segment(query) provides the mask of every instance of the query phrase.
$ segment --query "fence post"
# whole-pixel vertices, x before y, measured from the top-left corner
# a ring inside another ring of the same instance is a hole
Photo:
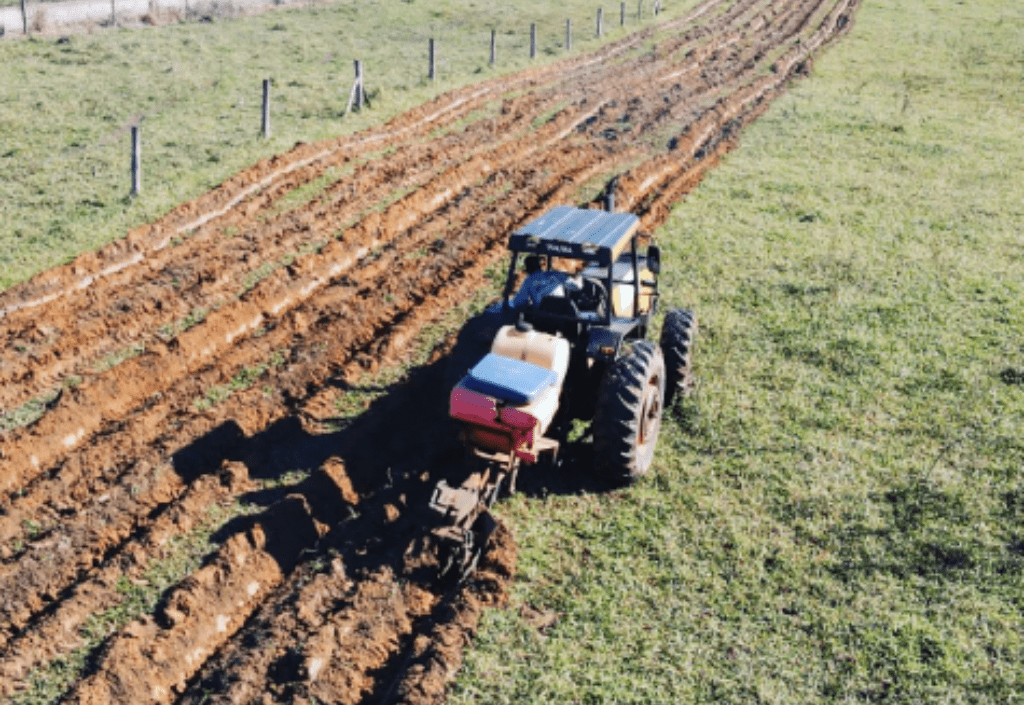
[[[655,0],[654,3],[654,15],[657,16],[660,12],[661,7],[661,3],[660,0]]]
[[[361,60],[354,60],[355,78],[356,104],[357,110],[361,111],[363,106],[364,98],[364,87],[363,70]]]
[[[436,74],[435,51],[435,42],[434,38],[429,38],[429,58],[428,77],[430,81],[434,81]]]
[[[262,83],[262,126],[261,130],[263,138],[269,138],[270,134],[270,92],[271,82],[269,78],[265,78]]]
[[[642,20],[642,4],[643,0],[638,0],[637,18],[638,22]]]
[[[21,0],[20,5],[23,23],[23,32],[26,37],[30,35],[29,34],[27,19],[26,0]]]
[[[602,37],[603,31],[603,8],[598,8],[597,12],[596,35],[598,38]]]
[[[492,28],[491,32],[490,45],[490,59],[489,63],[492,67],[496,62],[496,30]]]
[[[131,131],[132,148],[131,171],[131,196],[137,196],[141,190],[141,147],[140,126],[137,124],[132,126]]]
[[[362,65],[360,60],[354,60],[355,74],[355,79],[349,97],[345,112],[347,115],[352,109],[354,103],[358,109],[361,110],[364,98]]]
[[[566,19],[566,36],[565,45],[566,51],[571,51],[572,40],[571,19]]]
[[[620,26],[624,26],[626,19],[626,5],[623,0],[620,4]]]
[[[111,0],[111,26],[116,26],[116,17],[115,0]]]
[[[536,51],[537,47],[536,40],[536,23],[531,23],[530,34],[530,58],[532,59],[536,58]]]

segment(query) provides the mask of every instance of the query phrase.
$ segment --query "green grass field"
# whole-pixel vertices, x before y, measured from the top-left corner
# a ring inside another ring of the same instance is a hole
[[[666,419],[653,474],[631,490],[607,495],[517,497],[498,506],[522,548],[511,607],[487,614],[450,703],[1021,703],[1024,692],[1024,181],[1024,8],[995,0],[959,4],[930,0],[867,0],[851,34],[818,60],[812,78],[798,84],[741,138],[741,145],[674,214],[659,235],[666,251],[668,300],[696,307],[703,324],[696,359],[699,389]]]
[[[147,223],[259,160],[291,148],[296,142],[326,139],[380,123],[449,89],[529,66],[529,23],[538,25],[538,64],[564,57],[564,20],[571,18],[574,26],[573,53],[586,52],[639,27],[633,4],[624,30],[610,17],[603,40],[594,38],[594,17],[598,2],[571,0],[554,5],[536,0],[515,0],[498,6],[457,0],[368,2],[344,0],[328,5],[277,10],[254,17],[195,22],[149,29],[98,29],[93,33],[72,35],[65,45],[51,37],[0,41],[0,220],[0,290],[124,235],[132,227]],[[130,126],[138,120],[142,133],[142,195],[130,200]],[[353,59],[362,59],[371,110],[344,115],[354,75]],[[272,138],[259,139],[262,79],[272,78]],[[427,81],[428,39],[437,40],[437,81]],[[670,3],[661,19],[682,14],[693,2]],[[497,65],[488,67],[491,29],[497,32]],[[646,0],[644,25],[650,25],[652,0]]]

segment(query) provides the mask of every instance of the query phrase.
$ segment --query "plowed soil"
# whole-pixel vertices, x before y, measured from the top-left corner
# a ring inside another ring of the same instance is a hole
[[[213,521],[216,552],[88,654],[84,670],[62,697],[76,703],[261,702],[266,695],[298,702],[441,702],[483,608],[502,604],[515,568],[515,538],[500,525],[473,580],[447,592],[433,583],[426,501],[441,476],[461,480],[460,450],[448,431],[441,369],[450,339],[439,343],[428,365],[415,369],[349,426],[324,432],[332,401],[360,372],[400,362],[421,331],[485,285],[485,271],[503,258],[507,233],[556,204],[589,202],[613,177],[617,207],[636,212],[650,232],[793,78],[806,74],[814,54],[848,28],[859,0],[707,0],[685,17],[622,39],[592,54],[449,93],[374,130],[320,144],[305,144],[255,166],[117,242],[0,294],[0,408],[7,414],[34,400],[50,399],[41,418],[0,435],[0,699],[25,689],[35,673],[80,648],[92,618],[115,611],[185,535]],[[210,507],[254,503],[256,510],[219,524]],[[299,483],[269,482],[294,467],[318,468]]]

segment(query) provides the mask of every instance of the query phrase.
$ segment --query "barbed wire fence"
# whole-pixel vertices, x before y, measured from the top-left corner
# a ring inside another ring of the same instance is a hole
[[[142,189],[142,160],[143,126],[170,111],[180,102],[179,98],[171,97],[143,112],[132,113],[115,128],[99,139],[87,144],[73,144],[61,150],[50,151],[48,157],[35,161],[35,171],[39,173],[53,169],[58,162],[67,163],[69,159],[81,161],[87,173],[89,169],[85,156],[108,147],[112,143],[121,143],[127,137],[128,153],[122,162],[130,173],[127,192],[129,198],[139,195]],[[444,56],[444,46],[439,38],[430,35],[431,31],[417,28],[410,38],[425,45],[427,59],[422,76],[431,84],[436,84],[442,70],[447,70],[447,62]],[[338,113],[339,117],[371,107],[370,94],[366,87],[366,64],[360,59],[353,59],[355,75],[345,108]],[[252,131],[254,138],[269,139],[271,132],[271,89],[276,82],[271,76],[261,80],[262,87],[254,86],[254,93],[263,92],[258,124]],[[497,29],[492,29],[481,42],[481,50],[487,64],[492,67],[498,62]],[[645,1],[649,3],[646,16],[653,18],[661,12],[661,0],[638,0],[636,11],[637,23],[645,19]],[[546,47],[547,54],[572,51],[572,19],[566,19],[564,43],[555,42],[555,46]],[[537,24],[532,22],[524,32],[528,38],[528,59],[535,59],[538,53]],[[599,39],[607,36],[604,27],[604,9],[599,7],[593,14],[593,36]],[[626,26],[626,2],[620,2],[619,10],[620,26]],[[211,91],[216,89],[218,81],[214,80],[193,90]],[[27,15],[23,13],[23,28],[27,36],[31,31]],[[195,12],[201,7],[196,0],[184,0]],[[112,17],[115,13],[116,3],[129,0],[110,0]],[[59,5],[68,0],[53,0],[42,4]],[[456,22],[446,30],[459,30],[461,23]],[[514,29],[507,29],[504,34],[518,34]],[[275,5],[282,4],[283,0],[268,0]],[[92,177],[96,177],[96,165],[92,168]],[[146,0],[151,8],[156,0]],[[20,0],[21,8],[25,6],[27,0]]]

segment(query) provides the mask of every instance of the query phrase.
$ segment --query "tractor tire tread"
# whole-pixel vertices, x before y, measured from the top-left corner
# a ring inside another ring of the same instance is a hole
[[[662,397],[664,392],[665,370],[661,351],[650,341],[643,340],[634,344],[629,352],[619,357],[609,369],[601,383],[593,423],[595,469],[604,478],[618,485],[631,484],[645,474],[650,464],[650,453],[640,458],[638,447],[645,389],[649,379],[657,375]]]
[[[690,310],[673,308],[666,313],[663,324],[660,345],[664,356],[667,376],[665,405],[669,407],[677,395],[686,396],[692,391],[694,384],[691,365],[693,348],[698,328],[696,316]]]

